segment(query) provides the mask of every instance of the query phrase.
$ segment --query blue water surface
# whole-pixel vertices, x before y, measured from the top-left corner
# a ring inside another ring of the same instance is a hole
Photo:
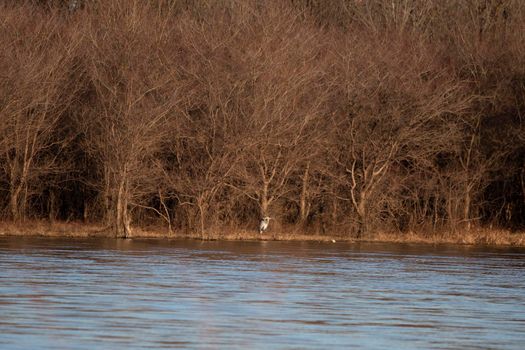
[[[525,250],[422,245],[276,242],[202,242],[198,241],[71,239],[0,237],[0,349],[142,349],[146,348],[241,349],[524,349],[525,341]]]

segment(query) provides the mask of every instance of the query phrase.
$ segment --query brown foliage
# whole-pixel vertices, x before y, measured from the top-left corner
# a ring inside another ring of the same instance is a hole
[[[376,1],[340,0],[241,1],[173,0],[89,0],[83,1],[49,1],[5,2],[0,5],[0,118],[0,201],[5,218],[20,220],[26,216],[89,220],[106,224],[118,236],[128,236],[134,226],[165,223],[169,231],[184,230],[204,234],[229,229],[254,229],[261,216],[273,216],[272,227],[294,227],[311,233],[333,231],[364,235],[377,230],[428,231],[497,224],[513,229],[525,224],[525,143],[523,117],[525,106],[525,7],[517,0]]]

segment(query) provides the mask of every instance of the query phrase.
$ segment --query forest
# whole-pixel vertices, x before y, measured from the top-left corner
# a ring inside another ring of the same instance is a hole
[[[125,238],[138,228],[153,227],[166,232],[218,232],[255,230],[262,216],[272,216],[271,230],[364,237],[375,232],[423,232],[430,235],[445,231],[465,232],[480,227],[519,231],[525,228],[525,7],[523,0],[45,0],[0,0],[0,222],[19,223],[41,220],[100,224],[112,235]]]

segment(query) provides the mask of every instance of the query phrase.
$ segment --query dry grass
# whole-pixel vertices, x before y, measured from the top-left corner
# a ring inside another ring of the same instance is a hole
[[[93,237],[97,236],[106,237],[110,234],[105,228],[100,225],[94,224],[88,224],[76,222],[51,222],[43,220],[31,220],[18,223],[7,221],[0,222],[0,236],[34,236],[57,237]]]
[[[274,232],[270,231],[261,235],[255,230],[238,229],[214,231],[209,231],[202,234],[195,232],[176,232],[168,233],[165,229],[159,228],[140,229],[135,228],[130,238],[171,238],[178,239],[183,238],[187,239],[210,240],[237,241],[257,241],[261,240],[276,241],[321,241],[328,242],[333,240],[342,241],[355,241],[350,237],[344,237],[333,235],[327,235],[309,234],[294,232]]]
[[[372,235],[369,241],[384,242],[415,243],[439,244],[440,243],[459,244],[482,245],[497,245],[520,246],[525,246],[525,231],[513,232],[509,230],[501,229],[477,228],[467,231],[445,232],[432,234],[418,233],[414,232],[398,233],[379,232]]]
[[[203,235],[196,233],[174,232],[170,233],[162,228],[149,227],[151,228],[135,228],[130,238],[157,238],[180,239],[216,240],[233,241],[256,241],[260,240],[277,241],[310,241],[327,242],[334,241],[357,242],[384,242],[399,243],[446,244],[509,246],[520,246],[525,247],[525,231],[513,232],[509,230],[482,228],[476,228],[469,231],[453,232],[445,232],[433,234],[410,232],[405,233],[393,232],[377,232],[363,238],[357,239],[351,236],[338,234],[331,234],[323,235],[289,231],[285,232],[267,232],[261,235],[255,230],[242,229],[223,231],[213,231],[207,232]],[[76,222],[69,222],[27,221],[22,223],[6,222],[0,222],[0,236],[32,236],[80,238],[93,237],[113,237],[112,232],[101,225]]]

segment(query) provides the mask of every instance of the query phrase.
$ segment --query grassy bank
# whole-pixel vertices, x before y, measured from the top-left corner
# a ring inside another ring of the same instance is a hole
[[[255,230],[237,230],[208,232],[203,235],[198,233],[174,232],[170,233],[161,228],[136,228],[130,238],[157,238],[180,239],[225,240],[229,241],[238,240],[252,241],[257,240],[280,241],[318,241],[373,242],[412,243],[439,244],[461,244],[507,246],[518,246],[525,247],[525,231],[513,232],[509,230],[484,228],[476,228],[468,231],[435,233],[431,234],[420,232],[375,232],[360,238],[353,236],[335,233],[322,235],[318,234],[309,234],[297,231],[270,231],[261,235]],[[80,238],[97,237],[111,238],[114,234],[102,225],[68,222],[27,221],[23,223],[4,222],[0,223],[0,236],[31,236]]]

